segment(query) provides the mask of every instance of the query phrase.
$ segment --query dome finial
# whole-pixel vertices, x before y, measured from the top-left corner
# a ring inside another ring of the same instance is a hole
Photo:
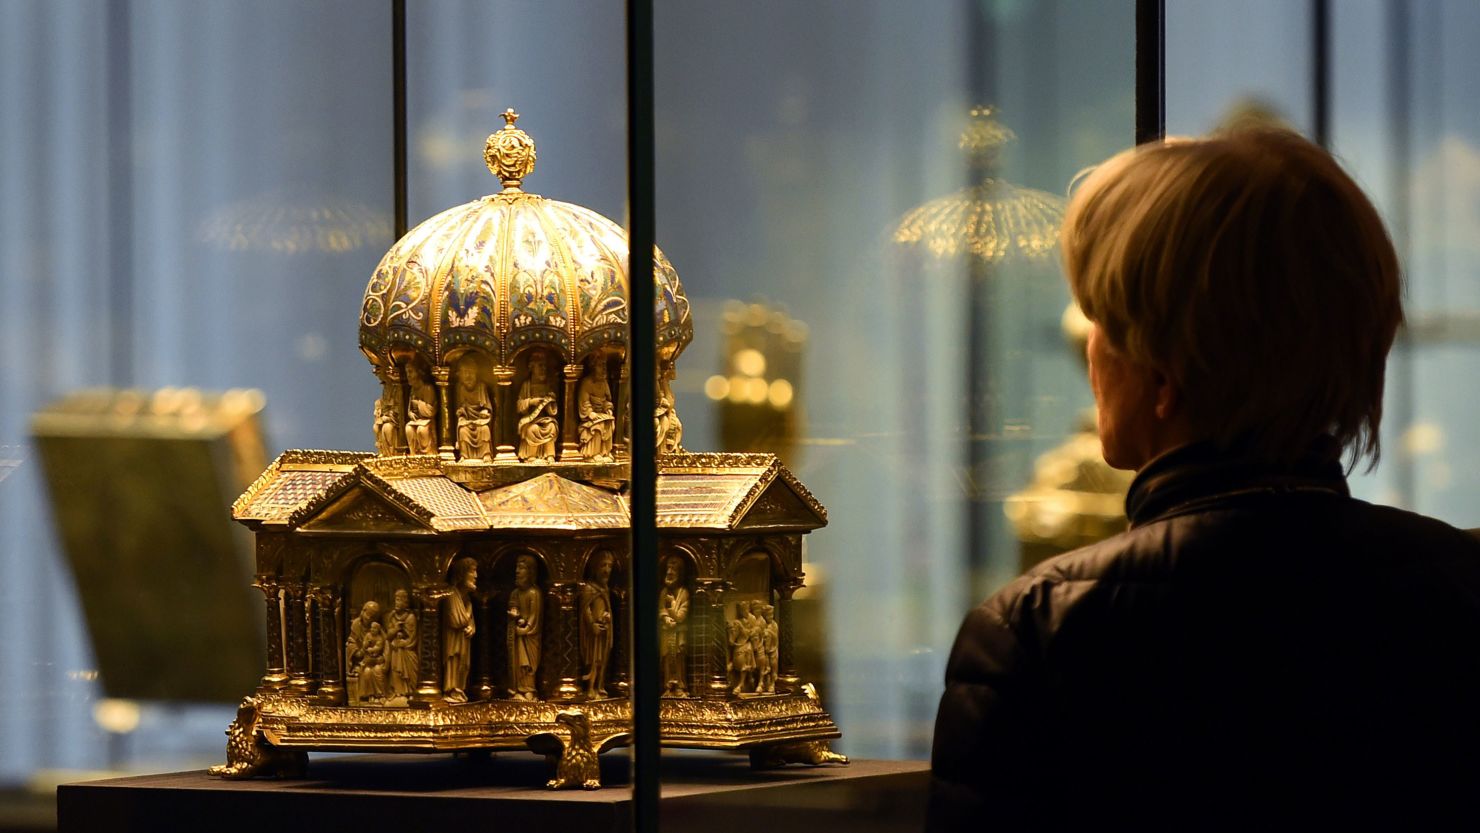
[[[488,137],[484,152],[484,160],[490,171],[502,181],[505,193],[520,193],[523,179],[534,170],[536,159],[535,144],[529,135],[514,125],[520,115],[510,107],[501,114],[506,122],[505,126]]]
[[[978,104],[970,109],[968,122],[960,137],[958,145],[965,153],[972,167],[986,169],[994,167],[1003,146],[1016,139],[1015,133],[997,120],[998,111],[994,106]]]

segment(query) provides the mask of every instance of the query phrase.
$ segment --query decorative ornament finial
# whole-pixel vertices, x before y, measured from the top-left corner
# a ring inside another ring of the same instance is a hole
[[[502,181],[505,193],[520,193],[523,179],[534,170],[536,159],[535,144],[529,135],[514,125],[520,114],[508,107],[501,115],[506,122],[505,126],[488,137],[484,152],[484,160],[490,171]]]
[[[959,139],[959,146],[966,154],[973,167],[982,168],[990,168],[995,164],[998,155],[1003,147],[1016,139],[1015,133],[996,120],[997,109],[989,105],[978,105],[971,108],[969,112],[970,118]]]

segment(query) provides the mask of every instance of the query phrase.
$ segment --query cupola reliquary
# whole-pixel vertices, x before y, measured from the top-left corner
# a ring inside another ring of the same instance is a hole
[[[536,160],[535,144],[507,111],[506,126],[489,137],[484,158],[504,189],[433,216],[396,241],[374,271],[361,302],[359,343],[382,386],[370,420],[377,452],[287,451],[233,505],[233,516],[256,534],[256,583],[266,599],[267,668],[229,730],[228,763],[212,771],[229,778],[300,771],[309,751],[422,751],[523,748],[551,754],[577,747],[594,752],[626,742],[631,727],[627,578],[630,562],[627,237],[619,225],[591,210],[524,191]],[[791,598],[803,582],[802,536],[826,524],[825,509],[772,454],[688,453],[670,385],[676,360],[693,335],[689,306],[676,272],[661,252],[655,252],[659,469],[657,488],[660,572],[661,734],[663,745],[750,751],[754,764],[841,761],[826,746],[839,730],[794,667]],[[569,778],[569,755],[551,786],[595,786],[594,778]]]

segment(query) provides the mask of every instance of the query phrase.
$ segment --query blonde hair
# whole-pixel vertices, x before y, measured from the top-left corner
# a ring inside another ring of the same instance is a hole
[[[1293,464],[1323,433],[1334,436],[1354,464],[1364,456],[1377,462],[1386,357],[1402,318],[1400,272],[1396,253],[1374,206],[1327,152],[1296,134],[1280,130],[1242,130],[1195,140],[1170,140],[1126,150],[1086,174],[1070,201],[1062,230],[1063,257],[1073,296],[1114,348],[1167,374],[1178,385],[1190,427],[1223,447],[1239,446],[1268,463]]]

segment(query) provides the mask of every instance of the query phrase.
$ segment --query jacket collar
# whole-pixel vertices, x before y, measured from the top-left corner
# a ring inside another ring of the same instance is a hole
[[[1257,492],[1294,491],[1314,491],[1349,496],[1340,457],[1340,449],[1332,438],[1323,437],[1306,456],[1292,466],[1279,467],[1256,461],[1235,449],[1222,449],[1210,442],[1200,442],[1172,449],[1153,459],[1138,472],[1129,489],[1126,500],[1126,513],[1133,529],[1195,505],[1205,505],[1226,497]]]

